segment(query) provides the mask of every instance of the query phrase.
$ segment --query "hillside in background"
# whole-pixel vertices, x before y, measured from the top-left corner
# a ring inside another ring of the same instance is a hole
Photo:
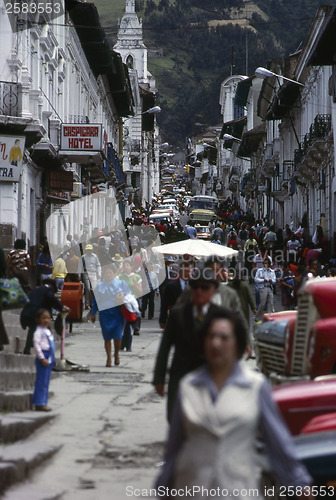
[[[285,56],[297,50],[304,42],[319,5],[328,3],[336,6],[336,0],[323,1],[318,0],[148,0],[136,0],[136,7],[138,15],[143,18],[144,32],[144,40],[149,50],[149,69],[156,78],[158,91],[158,100],[163,111],[159,118],[160,125],[164,134],[164,139],[173,144],[182,144],[185,138],[199,132],[207,126],[220,123],[221,119],[218,101],[221,82],[230,75],[232,63],[234,73],[243,74],[252,74],[257,66],[266,66],[270,59]],[[96,0],[102,23],[106,30],[112,43],[116,41],[118,20],[124,13],[125,0]]]

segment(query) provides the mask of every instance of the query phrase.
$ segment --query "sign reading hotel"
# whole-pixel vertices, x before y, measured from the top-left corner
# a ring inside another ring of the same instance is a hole
[[[68,151],[103,151],[103,128],[101,124],[62,124],[61,137],[61,150]]]
[[[22,166],[23,157],[25,146],[25,136],[20,136],[0,135],[0,182],[18,182],[20,177]]]

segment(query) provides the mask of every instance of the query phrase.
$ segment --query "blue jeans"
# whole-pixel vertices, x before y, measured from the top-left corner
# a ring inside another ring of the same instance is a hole
[[[47,367],[43,366],[40,359],[36,358],[35,360],[36,370],[36,376],[35,387],[32,400],[32,405],[37,406],[43,406],[47,405],[48,399],[48,395],[50,379],[53,366],[55,361],[54,356],[51,350],[43,350],[44,357],[47,359],[52,358]]]
[[[62,290],[64,285],[64,280],[65,282],[64,278],[55,278],[55,283],[58,290]]]

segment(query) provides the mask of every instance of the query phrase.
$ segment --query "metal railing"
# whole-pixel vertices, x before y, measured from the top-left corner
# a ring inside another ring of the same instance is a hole
[[[20,85],[17,83],[8,82],[4,81],[0,81],[0,114],[2,115],[18,117],[21,113],[21,98]]]
[[[331,115],[322,115],[320,114],[315,117],[314,121],[311,125],[308,133],[304,137],[303,141],[301,143],[299,148],[294,151],[294,164],[296,168],[301,162],[303,158],[307,153],[310,146],[318,139],[324,139],[330,132],[332,128],[332,124]]]
[[[68,122],[71,123],[86,124],[90,123],[89,117],[84,115],[68,115]]]

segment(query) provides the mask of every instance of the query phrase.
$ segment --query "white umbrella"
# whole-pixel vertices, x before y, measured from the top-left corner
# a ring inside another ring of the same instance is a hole
[[[161,254],[172,255],[183,255],[187,254],[191,256],[204,257],[216,256],[224,258],[229,258],[238,255],[238,251],[233,249],[226,246],[219,245],[211,242],[198,239],[188,239],[186,240],[180,241],[159,246],[155,247],[152,247],[152,250],[156,252]]]

